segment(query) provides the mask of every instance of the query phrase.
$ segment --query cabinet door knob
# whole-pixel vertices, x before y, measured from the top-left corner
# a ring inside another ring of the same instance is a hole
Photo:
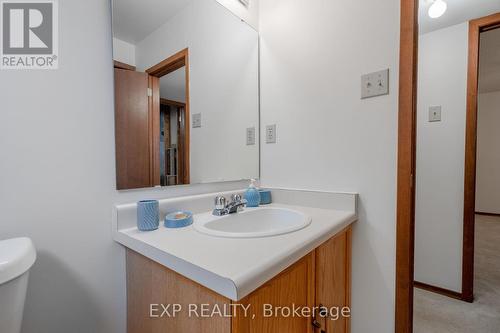
[[[321,328],[321,324],[314,318],[313,317],[312,324],[315,328]]]

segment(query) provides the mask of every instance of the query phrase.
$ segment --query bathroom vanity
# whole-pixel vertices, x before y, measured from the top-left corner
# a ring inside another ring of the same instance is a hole
[[[173,210],[186,209],[194,212],[194,225],[180,229],[168,229],[160,225],[160,229],[150,232],[139,232],[135,225],[135,204],[117,205],[114,223],[114,239],[126,247],[127,275],[127,324],[129,333],[140,332],[290,332],[349,332],[351,236],[351,225],[356,219],[356,194],[280,189],[272,189],[273,204],[240,212],[242,220],[250,224],[253,216],[270,220],[265,223],[273,225],[272,219],[281,219],[282,224],[293,223],[293,218],[307,218],[308,222],[298,229],[270,236],[238,237],[238,233],[252,231],[252,227],[239,231],[238,227],[231,229],[232,235],[214,234],[202,228],[210,215],[216,193],[164,200],[160,200],[160,212],[162,216]],[[320,316],[320,309],[328,312],[326,316]],[[226,196],[242,191],[221,193]],[[218,231],[225,231],[218,223]],[[239,222],[228,217],[227,221]]]
[[[137,203],[123,204],[114,207],[113,239],[126,247],[128,333],[179,332],[329,333],[349,332],[349,317],[344,308],[350,305],[350,275],[351,225],[356,219],[356,194],[271,188],[272,204],[239,210],[242,200],[230,200],[233,205],[225,206],[226,198],[242,194],[243,190],[181,197],[159,200],[160,223],[167,214],[193,217],[193,225],[176,229],[166,228],[162,222],[157,230],[145,232],[137,229]],[[191,185],[246,180],[260,177],[260,149],[261,127],[259,109],[259,32],[214,0],[175,1],[154,1],[154,8],[141,2],[113,1],[113,44],[114,56],[116,186],[118,190],[158,186]],[[146,200],[140,206],[154,207],[153,218],[142,219],[141,230],[155,229],[158,218],[157,203]],[[276,124],[269,124],[268,142],[276,143]],[[162,14],[152,20],[151,11]],[[134,198],[146,199],[138,191]],[[329,315],[319,316],[325,309]],[[340,310],[345,314],[336,318]]]

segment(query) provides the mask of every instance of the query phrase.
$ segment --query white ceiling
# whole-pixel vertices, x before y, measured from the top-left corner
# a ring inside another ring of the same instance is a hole
[[[450,26],[465,22],[474,19],[498,12],[500,12],[500,0],[443,0],[447,3],[448,8],[444,15],[439,18],[433,19],[429,17],[427,13],[429,8],[433,1],[431,0],[420,0],[419,17],[419,28],[421,34],[444,28]]]
[[[479,75],[479,92],[483,93],[496,91],[500,91],[500,29],[493,30],[481,33],[479,64],[480,62]]]
[[[190,3],[191,0],[113,0],[113,36],[117,38],[132,44],[136,44],[157,29],[178,12]]]

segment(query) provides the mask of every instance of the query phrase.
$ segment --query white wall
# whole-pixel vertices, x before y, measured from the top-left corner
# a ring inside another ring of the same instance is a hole
[[[135,62],[135,47],[134,45],[116,38],[113,38],[113,59],[124,63],[135,67],[136,60]]]
[[[125,333],[125,261],[123,248],[112,241],[111,228],[111,210],[114,203],[129,202],[145,198],[169,197],[241,188],[243,183],[229,183],[145,190],[115,191],[112,46],[110,4],[107,0],[59,1],[60,62],[58,70],[2,71],[0,75],[0,150],[1,154],[0,173],[0,239],[26,235],[33,239],[38,251],[38,258],[31,272],[24,321],[23,333]]]
[[[246,22],[251,26],[258,31],[259,29],[259,0],[249,0],[249,5],[247,6],[243,5],[239,0],[215,0],[224,6],[232,12],[237,16]]]
[[[500,91],[495,92],[480,94],[478,98],[478,117],[477,140],[476,201],[476,211],[490,213],[500,213],[500,148],[500,133],[499,129],[500,119]]]
[[[185,66],[160,78],[160,97],[171,100],[184,103],[186,100],[186,83]]]
[[[359,220],[354,227],[353,237],[352,296],[352,333],[378,332],[385,333],[394,332],[396,171],[399,26],[399,1],[386,0],[374,1],[312,0],[308,1],[268,0],[260,2],[261,62],[261,125],[277,123],[277,144],[262,144],[262,176],[264,185],[328,190],[360,192]],[[390,95],[364,100],[360,99],[360,75],[390,67]]]
[[[461,292],[463,216],[465,125],[466,105],[467,49],[468,23],[458,25],[421,35],[419,39],[418,100],[417,129],[417,148],[415,262],[415,280],[421,282],[459,292]],[[428,122],[428,107],[442,105],[442,122]]]
[[[160,28],[136,45],[136,61],[138,70],[145,70],[184,48],[189,47],[190,86],[190,114],[201,113],[202,127],[191,129],[191,182],[195,183],[254,178],[258,177],[259,157],[258,144],[246,146],[246,128],[254,127],[258,128],[258,33],[213,0],[193,0],[190,4]]]
[[[253,28],[258,31],[259,13],[259,0],[250,0],[250,4],[247,6],[243,5],[239,0],[215,0],[239,18],[249,24]],[[135,66],[135,45],[126,42],[117,38],[113,38],[113,59],[130,65]]]

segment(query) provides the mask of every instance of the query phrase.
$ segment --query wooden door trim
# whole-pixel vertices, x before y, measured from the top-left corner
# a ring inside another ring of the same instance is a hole
[[[160,77],[172,72],[176,70],[181,68],[187,64],[188,52],[188,47],[167,58],[155,65],[146,70],[146,73],[153,76]]]
[[[476,171],[477,135],[477,111],[479,54],[480,33],[490,29],[500,24],[500,13],[496,13],[485,17],[469,21],[468,59],[466,129],[465,140],[465,159],[464,182],[464,208],[463,247],[462,270],[462,300],[473,303],[474,253],[475,213]]]
[[[434,286],[424,283],[416,281],[414,281],[414,287],[417,288],[435,293],[452,298],[460,300],[462,300],[462,294],[458,292],[443,288]]]
[[[185,90],[186,94],[185,107],[185,125],[184,156],[184,172],[182,176],[183,178],[183,184],[190,184],[190,120],[190,91],[189,84],[190,80],[189,61],[189,54],[188,49],[185,49],[184,61],[185,65],[185,83],[186,85]]]
[[[186,104],[187,103],[181,102],[180,102],[163,98],[160,98],[160,103],[161,105],[165,105],[172,106],[181,107],[185,108]]]
[[[122,69],[135,71],[136,69],[136,67],[119,61],[114,60],[114,68],[117,68]]]
[[[413,329],[413,289],[414,267],[414,238],[415,182],[416,138],[416,111],[418,36],[418,0],[401,0],[400,43],[399,88],[398,139],[397,194],[396,251],[395,333],[411,333]]]
[[[500,213],[496,213],[484,212],[480,212],[476,211],[475,214],[476,215],[489,216],[496,217],[500,217]]]
[[[150,162],[150,183],[154,186],[158,186],[161,184],[160,177],[160,110],[160,97],[154,95],[159,93],[159,78],[149,75],[149,87],[153,93],[148,98],[149,100],[148,107],[150,142]]]
[[[183,67],[185,68],[185,83],[186,99],[185,103],[176,102],[179,106],[184,107],[185,119],[183,147],[182,155],[183,157],[182,165],[184,165],[181,175],[178,175],[182,184],[190,184],[190,94],[189,89],[190,85],[189,70],[189,50],[187,47],[146,70],[149,75],[158,78],[170,73]],[[153,136],[160,136],[155,134],[155,132],[159,132],[159,123],[153,126]],[[153,114],[160,112],[159,106],[153,105]],[[159,168],[159,156],[156,162],[155,159],[155,166],[157,163]],[[161,99],[157,98],[154,100],[158,100],[161,104]]]

